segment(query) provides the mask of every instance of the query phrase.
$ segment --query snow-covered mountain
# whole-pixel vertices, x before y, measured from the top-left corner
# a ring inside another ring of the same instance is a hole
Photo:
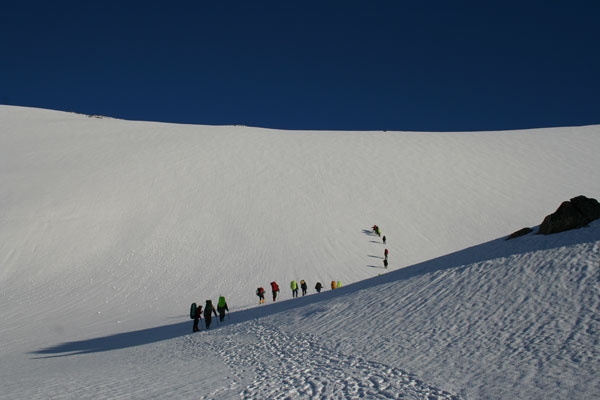
[[[534,399],[597,398],[600,394],[600,345],[600,224],[547,237],[533,234],[506,242],[505,236],[525,226],[536,226],[563,201],[580,194],[600,199],[600,126],[497,132],[440,133],[283,131],[231,126],[195,126],[127,121],[20,107],[0,106],[0,279],[2,299],[0,310],[0,398],[420,398]],[[232,312],[224,323],[194,334],[188,312],[190,303],[216,298],[225,294]],[[280,300],[259,307],[255,289],[276,280],[281,286]],[[293,300],[288,282],[306,279],[310,295]],[[387,238],[387,245],[369,231],[377,223]],[[389,269],[382,266],[384,248],[389,248]],[[342,289],[329,290],[331,280],[343,282]],[[326,287],[320,295],[312,289],[318,280]]]

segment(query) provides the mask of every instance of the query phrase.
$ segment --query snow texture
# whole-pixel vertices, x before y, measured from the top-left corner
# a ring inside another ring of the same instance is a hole
[[[507,235],[525,226],[535,227],[562,202],[580,194],[600,199],[600,126],[495,132],[456,133],[283,131],[234,126],[197,126],[128,121],[20,107],[0,106],[0,399],[182,398],[223,399],[391,398],[428,399],[594,399],[600,395],[600,220],[580,229],[548,236],[531,234],[506,242]],[[217,299],[225,294],[231,311],[224,320],[193,334],[188,305]],[[293,300],[289,282],[305,279],[309,286],[309,294]],[[269,281],[279,282],[280,298],[274,303],[270,295]],[[260,285],[266,289],[266,304],[259,306],[255,291]],[[370,230],[377,223],[387,237],[386,246]],[[389,248],[389,268],[383,269],[384,249]],[[318,280],[325,286],[319,295],[313,288]],[[331,291],[332,280],[344,285]]]

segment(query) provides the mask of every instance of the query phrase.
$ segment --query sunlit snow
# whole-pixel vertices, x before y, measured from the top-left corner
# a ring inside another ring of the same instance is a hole
[[[600,200],[600,126],[495,132],[454,133],[285,131],[235,126],[198,126],[128,121],[29,108],[0,105],[0,399],[171,398],[239,399],[366,398],[459,399],[591,399],[600,397],[600,220],[580,229],[548,236],[532,234],[506,242],[505,237],[520,228],[537,226],[562,203],[580,194]],[[223,322],[193,334],[189,311],[190,302],[215,301],[224,294],[232,311]],[[308,295],[294,300],[288,284],[303,279],[308,282]],[[279,282],[281,299],[274,303],[270,297],[269,281]],[[266,304],[259,306],[255,291],[260,285],[267,291]],[[377,223],[388,240],[386,246],[370,229]],[[389,248],[389,268],[383,269],[384,249]],[[342,288],[331,291],[330,281],[341,281]],[[321,294],[314,293],[317,280],[325,286]]]

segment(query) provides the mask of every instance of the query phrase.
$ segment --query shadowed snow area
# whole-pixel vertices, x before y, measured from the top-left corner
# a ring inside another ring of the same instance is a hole
[[[562,202],[580,194],[600,199],[600,126],[515,131],[454,133],[285,131],[229,126],[196,126],[127,121],[20,107],[0,106],[0,279],[2,299],[0,310],[0,398],[182,398],[231,399],[258,398],[589,399],[600,397],[600,221],[583,228],[550,236],[531,234],[506,242],[505,236],[525,226],[535,227]],[[222,323],[215,318],[211,327],[194,334],[188,312],[191,302],[215,301],[225,294],[231,312]],[[308,296],[292,299],[290,280],[308,282]],[[279,282],[280,298],[274,303],[270,295],[269,281]],[[259,307],[255,289],[265,287],[267,302]],[[371,232],[371,225],[379,224],[388,244]],[[385,248],[389,249],[389,268],[382,268]],[[333,280],[343,282],[341,289],[329,290]],[[315,294],[315,282],[323,283],[323,293]]]

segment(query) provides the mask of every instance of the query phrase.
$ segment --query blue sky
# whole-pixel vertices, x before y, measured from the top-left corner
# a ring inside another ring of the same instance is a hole
[[[180,2],[128,1],[89,2],[79,1],[14,2],[0,6],[0,103],[46,108],[127,119],[217,125],[239,124],[272,128],[299,129],[454,131],[512,129],[593,124],[600,124],[600,1],[274,1],[184,1]]]

